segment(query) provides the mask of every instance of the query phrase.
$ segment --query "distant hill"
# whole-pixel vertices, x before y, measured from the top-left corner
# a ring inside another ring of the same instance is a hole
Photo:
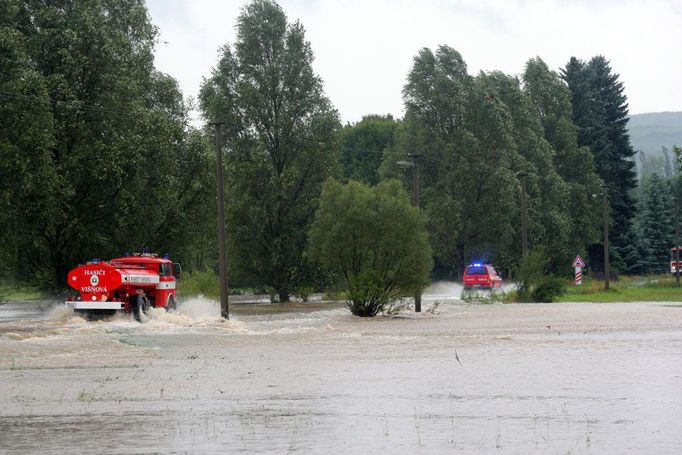
[[[682,112],[661,112],[659,113],[649,113],[632,115],[629,120],[628,127],[632,145],[635,151],[644,151],[647,155],[652,154],[660,154],[662,146],[672,150],[673,145],[682,146]]]

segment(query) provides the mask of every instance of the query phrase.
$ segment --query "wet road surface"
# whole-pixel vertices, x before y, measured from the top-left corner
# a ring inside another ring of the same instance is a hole
[[[678,454],[682,447],[682,304],[638,303],[602,304],[465,304],[436,289],[424,299],[424,314],[404,313],[371,319],[354,318],[342,304],[318,304],[235,306],[232,320],[221,323],[217,303],[201,298],[187,299],[173,315],[155,310],[149,322],[140,325],[124,315],[102,321],[86,322],[60,307],[38,316],[5,318],[0,327],[0,453],[364,453],[639,453]],[[0,317],[19,310],[0,306]]]

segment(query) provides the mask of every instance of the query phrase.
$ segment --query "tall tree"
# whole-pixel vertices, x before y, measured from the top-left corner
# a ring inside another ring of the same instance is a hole
[[[545,249],[555,261],[559,259],[564,264],[577,253],[585,253],[587,244],[596,241],[601,231],[601,211],[599,202],[592,197],[602,184],[601,179],[597,176],[592,155],[588,147],[579,147],[577,137],[577,130],[572,117],[571,93],[558,74],[550,70],[541,58],[537,57],[527,61],[523,76],[524,92],[528,94],[542,127],[541,134],[551,148],[550,156],[553,166],[547,166],[548,172],[542,172],[542,165],[538,169],[542,179],[547,180],[555,168],[561,180],[555,187],[560,193],[543,205],[542,211],[545,215],[553,213],[557,215],[544,222],[550,227],[552,218],[565,227],[563,231],[550,232],[545,243]],[[557,243],[562,238],[564,242],[562,254],[557,255]],[[552,194],[544,189],[545,198]],[[506,103],[513,109],[513,103]],[[559,264],[553,263],[555,269]]]
[[[668,265],[670,246],[674,245],[674,224],[671,222],[673,218],[671,202],[672,189],[669,181],[661,178],[658,174],[654,173],[643,181],[644,196],[641,221],[641,235],[645,258],[645,267],[647,271],[654,273],[667,273]]]
[[[237,43],[233,46],[223,46],[218,64],[201,88],[200,103],[205,119],[225,122],[224,142],[230,152],[227,157],[230,229],[239,266],[276,290],[281,301],[287,301],[297,286],[305,285],[311,270],[304,253],[308,232],[324,180],[335,173],[338,165],[336,137],[340,126],[337,114],[324,94],[321,80],[312,70],[313,54],[300,22],[289,23],[283,11],[275,2],[268,0],[254,0],[243,8],[237,24]]]
[[[521,255],[521,180],[525,182],[528,205],[528,235],[530,245],[547,251],[552,271],[563,270],[576,253],[584,253],[587,244],[597,236],[599,215],[592,196],[599,184],[588,149],[577,146],[576,129],[571,120],[570,94],[556,73],[551,72],[540,59],[528,62],[523,87],[518,79],[499,72],[481,73],[475,77],[468,75],[464,61],[455,50],[442,45],[435,53],[423,48],[416,57],[404,89],[406,115],[398,130],[395,144],[385,152],[381,170],[384,176],[401,176],[396,162],[404,160],[408,153],[419,154],[422,206],[427,215],[431,241],[438,268],[461,266],[472,259],[492,260],[504,269],[515,268]]]
[[[354,124],[345,126],[341,131],[340,139],[342,174],[345,179],[352,179],[374,185],[380,181],[379,170],[384,149],[393,145],[395,133],[398,124],[391,115],[385,116],[369,115],[364,117],[361,121]]]
[[[198,190],[191,182],[198,174],[183,174],[181,157],[201,155],[200,143],[187,141],[186,109],[175,81],[153,69],[153,48],[157,35],[142,0],[106,0],[86,2],[71,0],[46,1],[26,0],[13,3],[11,8],[2,10],[3,35],[16,37],[14,74],[2,72],[14,81],[4,85],[1,96],[10,102],[3,103],[2,118],[9,121],[10,135],[36,134],[36,147],[29,146],[21,136],[9,137],[10,147],[3,150],[16,158],[9,162],[9,172],[19,176],[24,172],[36,176],[25,181],[23,196],[10,201],[15,225],[21,228],[14,238],[20,247],[14,266],[16,272],[36,278],[44,285],[63,284],[68,268],[88,257],[105,257],[145,246],[165,250],[179,247],[180,240],[170,236],[169,219],[185,206],[179,200],[182,187]],[[0,181],[0,195],[9,183],[9,179]],[[26,131],[17,130],[24,124]]]
[[[55,189],[57,177],[49,164],[51,160],[50,151],[54,143],[52,118],[46,81],[32,63],[26,38],[14,25],[13,19],[18,12],[18,4],[5,3],[6,10],[0,11],[0,123],[0,243],[6,247],[0,248],[0,273],[9,275],[21,260],[25,240],[37,235],[35,225],[56,203]]]
[[[460,271],[465,261],[475,258],[493,258],[514,242],[518,217],[519,183],[511,164],[518,158],[513,142],[510,120],[503,103],[499,100],[488,96],[480,83],[468,74],[466,65],[458,52],[446,46],[440,46],[435,53],[428,49],[421,49],[415,59],[403,92],[406,109],[404,125],[400,128],[395,145],[384,157],[382,168],[385,175],[397,175],[396,161],[405,160],[408,153],[418,154],[421,174],[422,206],[427,216],[434,255],[441,266],[454,267]]]
[[[611,231],[613,250],[622,257],[623,249],[627,244],[636,209],[635,202],[630,194],[637,185],[633,150],[627,133],[628,107],[623,83],[619,81],[619,75],[613,72],[608,61],[602,56],[595,56],[587,64],[573,56],[562,71],[562,76],[571,91],[573,108],[573,119],[579,130],[578,139],[579,145],[589,147],[593,154],[597,173],[605,183],[608,190],[611,209]]]

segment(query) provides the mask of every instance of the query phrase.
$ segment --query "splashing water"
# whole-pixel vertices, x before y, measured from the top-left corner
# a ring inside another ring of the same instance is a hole
[[[423,291],[423,298],[428,300],[435,299],[460,299],[463,287],[460,283],[451,281],[437,281],[439,282],[434,282]]]
[[[93,321],[74,313],[72,308],[62,305],[55,305],[38,318],[9,321],[0,325],[0,339],[4,337],[8,339],[21,340],[54,336],[79,335],[97,333],[117,333],[123,331],[141,334],[150,333],[178,333],[194,327],[216,328],[226,332],[246,333],[250,331],[244,322],[231,320],[224,322],[220,316],[220,307],[217,301],[202,296],[198,296],[181,301],[176,311],[169,313],[163,308],[150,308],[142,323],[135,321],[132,314],[127,314],[119,311],[112,315],[102,316]]]

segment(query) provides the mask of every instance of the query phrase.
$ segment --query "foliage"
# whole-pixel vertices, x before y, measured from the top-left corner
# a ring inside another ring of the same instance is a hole
[[[342,174],[344,180],[355,180],[371,185],[376,185],[380,181],[379,169],[384,149],[393,145],[395,133],[398,123],[390,116],[367,115],[363,117],[361,121],[351,125],[347,125],[340,131],[340,139]]]
[[[555,276],[550,276],[542,277],[531,292],[531,299],[535,302],[550,303],[556,301],[558,297],[565,293],[566,291],[563,280]]]
[[[187,251],[193,237],[184,233],[183,224],[200,211],[195,208],[204,201],[205,150],[199,134],[190,138],[185,106],[176,82],[153,68],[153,49],[157,33],[141,0],[116,0],[93,2],[58,1],[43,2],[18,1],[2,11],[0,37],[3,70],[0,79],[0,97],[3,101],[0,132],[0,222],[9,227],[0,240],[15,247],[0,256],[0,261],[8,261],[16,277],[28,279],[47,287],[63,285],[67,271],[84,258],[112,256],[146,247],[159,251]]]
[[[13,301],[36,300],[46,298],[45,293],[36,287],[27,287],[15,283],[2,281],[0,283],[0,304],[7,301]]]
[[[662,147],[659,153],[655,154],[642,151],[637,152],[637,157],[638,169],[640,181],[652,174],[656,173],[668,179],[675,177],[678,173],[674,167],[675,161],[675,157],[670,154],[667,147]]]
[[[562,76],[571,91],[574,121],[578,128],[578,143],[582,146],[588,146],[592,152],[597,172],[606,185],[609,197],[612,223],[610,228],[613,250],[621,260],[624,255],[622,250],[627,244],[628,233],[632,227],[632,223],[636,210],[635,202],[630,194],[637,185],[633,158],[634,154],[627,131],[628,117],[628,106],[623,83],[619,81],[619,75],[613,72],[608,61],[602,56],[595,56],[587,63],[572,57],[562,72]]]
[[[325,185],[320,205],[311,228],[309,251],[312,258],[328,268],[342,275],[348,288],[349,307],[354,314],[360,316],[373,316],[387,309],[390,304],[423,288],[428,282],[428,274],[432,267],[431,256],[423,219],[418,209],[411,206],[407,194],[396,180],[383,181],[373,188],[354,180],[345,185],[330,179]]]
[[[639,276],[623,277],[617,282],[611,284],[609,292],[603,289],[603,282],[586,279],[581,287],[571,286],[566,293],[559,297],[559,301],[570,302],[623,302],[646,301],[661,301],[680,302],[680,288],[675,286],[675,279],[669,275],[651,275],[644,277]]]
[[[588,244],[598,239],[601,229],[600,204],[592,196],[602,185],[601,179],[597,176],[591,152],[588,147],[579,147],[576,129],[572,119],[571,93],[558,74],[550,70],[540,58],[534,58],[527,62],[523,77],[524,87],[539,115],[542,126],[543,136],[550,147],[548,154],[553,166],[535,160],[539,183],[538,210],[530,216],[531,234],[536,231],[534,245],[543,247],[550,260],[550,269],[554,271],[562,270],[577,252],[584,251]],[[520,139],[521,150],[533,150]],[[533,221],[539,222],[540,226],[533,226]]]
[[[657,174],[653,174],[643,182],[644,195],[640,226],[641,232],[641,241],[643,246],[645,261],[645,271],[652,273],[665,273],[669,268],[669,254],[670,248],[674,243],[674,225],[670,222],[673,218],[672,209],[672,189],[670,183],[662,178]]]
[[[543,250],[538,248],[530,250],[528,254],[523,258],[515,274],[516,278],[517,296],[517,301],[524,302],[532,301],[533,293],[537,287],[542,281],[545,276],[548,261]]]
[[[178,286],[179,293],[184,296],[201,295],[212,298],[220,298],[220,286],[219,279],[215,272],[211,270],[195,270],[190,273],[184,273],[182,278]]]
[[[675,158],[675,164],[676,170],[678,174],[682,174],[682,147],[676,145],[674,146],[673,147],[673,153]]]
[[[245,6],[238,20],[236,45],[224,45],[217,65],[203,85],[200,94],[200,105],[206,119],[225,121],[223,140],[227,147],[228,216],[233,255],[238,268],[277,290],[280,301],[287,301],[295,288],[302,289],[315,281],[304,254],[308,231],[324,180],[335,173],[337,164],[336,141],[339,124],[337,114],[323,93],[322,82],[312,69],[313,54],[300,23],[289,23],[282,9],[271,0],[255,0]]]
[[[450,267],[461,271],[464,264],[473,260],[487,260],[511,269],[516,264],[521,248],[521,175],[525,176],[528,210],[530,244],[545,249],[551,258],[550,269],[559,270],[598,236],[599,216],[598,205],[590,196],[601,183],[595,172],[589,149],[578,147],[575,127],[572,122],[570,93],[556,73],[551,72],[539,58],[527,63],[523,87],[518,79],[499,72],[483,73],[471,78],[460,54],[446,46],[441,46],[434,52],[423,48],[416,57],[403,92],[406,109],[405,119],[398,127],[395,143],[385,151],[381,171],[383,177],[400,177],[408,188],[415,170],[411,169],[403,175],[395,163],[412,154],[419,154],[421,204],[427,216],[431,243],[439,267]]]
[[[646,254],[640,232],[641,228],[639,229],[632,229],[626,236],[627,243],[621,250],[623,255],[622,259],[625,265],[624,273],[631,275],[636,275],[648,272]],[[601,250],[599,266],[592,269],[603,272],[603,250]],[[603,248],[603,244],[599,244],[599,248]],[[614,258],[610,257],[610,261]]]
[[[483,83],[468,75],[466,65],[458,52],[446,46],[440,46],[435,53],[428,49],[421,49],[415,59],[403,92],[406,109],[405,122],[399,127],[395,146],[385,152],[382,170],[384,176],[401,176],[407,185],[412,181],[414,167],[403,177],[395,162],[407,159],[408,152],[420,155],[421,204],[427,217],[432,248],[438,262],[460,269],[464,262],[475,256],[491,256],[499,249],[512,243],[518,211],[519,184],[512,167],[517,157],[510,132],[509,118],[503,104],[498,100],[488,96]]]

